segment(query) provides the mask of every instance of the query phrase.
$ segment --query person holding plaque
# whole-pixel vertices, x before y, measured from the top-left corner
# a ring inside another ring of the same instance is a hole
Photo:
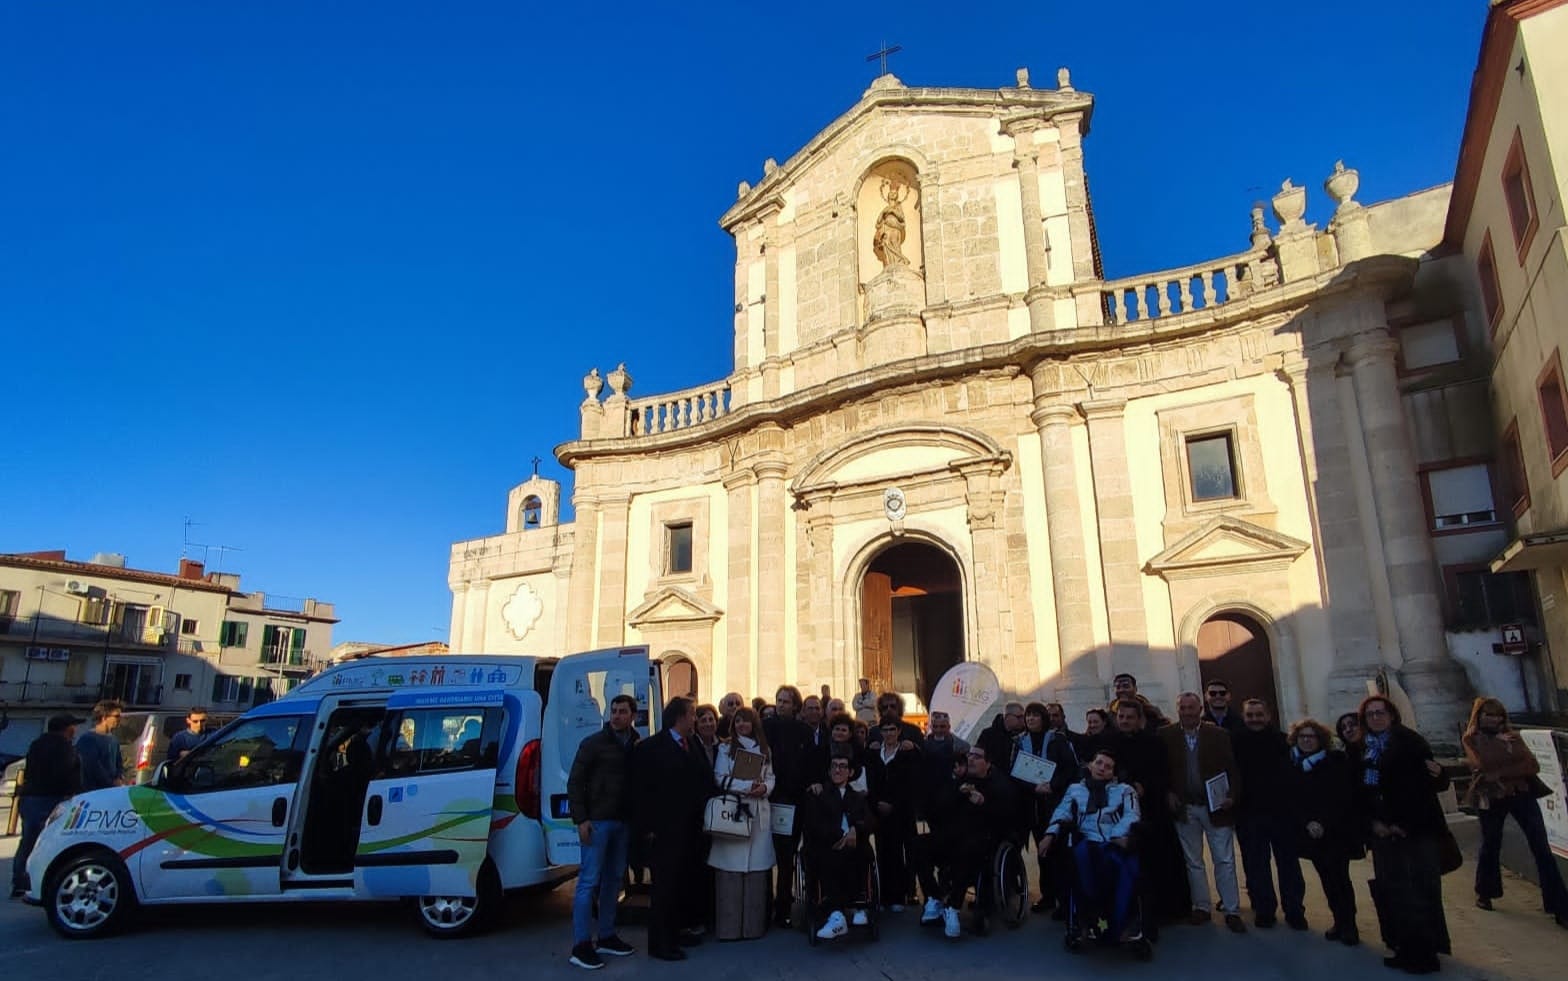
[[[1018,790],[1026,831],[1033,836],[1037,851],[1052,815],[1066,790],[1078,777],[1080,768],[1077,754],[1065,729],[1065,717],[1061,706],[1033,702],[1025,707],[1024,728],[1016,745],[1010,773],[1019,784]],[[1066,898],[1068,868],[1065,863],[1065,850],[1048,853],[1039,850],[1039,862],[1041,897],[1031,908],[1035,913],[1052,913]],[[1051,725],[1053,720],[1060,720],[1060,727]]]
[[[716,935],[719,940],[752,939],[765,933],[775,857],[769,796],[776,785],[768,743],[755,711],[748,706],[737,707],[731,717],[731,735],[718,751],[713,773],[718,791],[739,797],[751,815],[751,831],[747,839],[712,836],[707,865],[716,870],[714,911]]]
[[[1178,722],[1160,729],[1158,735],[1166,749],[1169,778],[1168,803],[1175,817],[1177,834],[1186,863],[1191,902],[1189,922],[1196,926],[1211,920],[1210,891],[1204,855],[1205,842],[1214,866],[1214,880],[1226,925],[1234,934],[1247,932],[1241,916],[1235,861],[1233,808],[1241,786],[1228,732],[1203,720],[1203,699],[1195,692],[1184,692],[1177,700]]]

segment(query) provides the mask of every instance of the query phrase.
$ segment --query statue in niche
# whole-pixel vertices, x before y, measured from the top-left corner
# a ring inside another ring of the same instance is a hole
[[[883,179],[880,186],[881,195],[886,205],[880,214],[875,225],[873,240],[873,252],[886,268],[895,265],[908,265],[909,261],[902,250],[906,234],[907,223],[901,205],[908,195],[910,188],[899,180]]]

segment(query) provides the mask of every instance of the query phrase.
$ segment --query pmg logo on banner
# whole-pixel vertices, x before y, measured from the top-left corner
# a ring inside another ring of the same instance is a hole
[[[63,829],[64,833],[102,833],[131,832],[139,829],[141,822],[136,812],[130,808],[96,808],[84,801],[78,800],[67,814]]]

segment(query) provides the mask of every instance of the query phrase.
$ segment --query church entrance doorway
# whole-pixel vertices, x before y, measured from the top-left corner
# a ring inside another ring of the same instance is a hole
[[[874,690],[913,693],[923,705],[929,705],[934,687],[948,668],[965,660],[962,578],[956,562],[938,547],[918,542],[904,542],[885,549],[873,560],[861,581],[861,675],[870,679]]]
[[[1228,612],[1212,616],[1200,626],[1197,637],[1200,678],[1205,687],[1214,679],[1221,679],[1230,687],[1232,711],[1240,714],[1243,701],[1249,698],[1263,699],[1277,719],[1280,711],[1272,654],[1267,634],[1256,620],[1244,614]]]
[[[695,665],[688,659],[680,655],[672,656],[667,655],[663,659],[665,670],[664,693],[667,698],[678,696],[696,699],[698,694],[698,675]]]

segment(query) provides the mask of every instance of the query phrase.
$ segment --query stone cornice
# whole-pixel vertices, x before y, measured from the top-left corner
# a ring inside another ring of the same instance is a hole
[[[922,385],[987,371],[1027,370],[1040,363],[1115,352],[1127,348],[1180,342],[1352,294],[1371,292],[1388,299],[1409,288],[1419,262],[1413,258],[1380,254],[1306,279],[1263,290],[1215,307],[1133,322],[1027,334],[1004,342],[898,360],[858,371],[767,401],[751,402],[709,423],[654,435],[564,442],[554,449],[560,464],[573,469],[580,460],[632,456],[693,445],[744,432],[768,422],[789,426],[836,405],[882,392],[891,386]]]
[[[779,196],[813,160],[828,153],[860,118],[880,109],[921,109],[993,114],[1036,114],[1047,120],[1058,114],[1073,113],[1085,117],[1084,131],[1094,103],[1092,95],[1075,90],[999,88],[995,89],[890,86],[868,90],[859,101],[738,200],[719,220],[721,227],[731,232],[740,224],[758,218],[766,202]]]

